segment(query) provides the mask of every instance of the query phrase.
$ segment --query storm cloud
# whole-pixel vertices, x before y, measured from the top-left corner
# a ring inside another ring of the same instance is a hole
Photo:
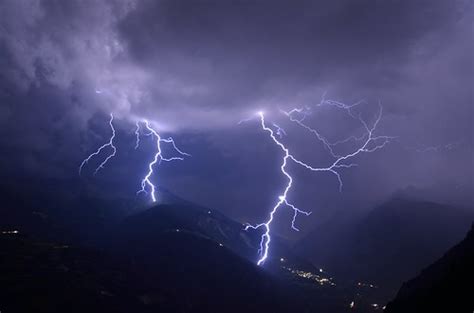
[[[303,205],[321,208],[362,205],[375,202],[401,188],[412,186],[456,186],[463,203],[470,204],[473,185],[473,118],[472,3],[468,1],[348,1],[137,1],[131,0],[103,1],[5,0],[0,5],[0,134],[2,171],[11,174],[9,168],[20,163],[24,171],[61,177],[76,174],[75,168],[83,155],[107,137],[106,114],[114,111],[124,132],[131,132],[135,121],[144,118],[151,120],[163,131],[175,134],[194,157],[172,169],[163,169],[163,180],[171,190],[204,204],[219,207],[241,220],[263,215],[282,179],[274,169],[278,159],[264,135],[251,122],[239,127],[236,123],[263,108],[273,120],[281,118],[277,110],[318,103],[323,95],[349,104],[364,98],[370,103],[382,102],[385,111],[380,131],[398,138],[387,150],[361,159],[359,168],[345,175],[347,193],[339,194],[333,177],[312,178],[302,173],[295,196]],[[313,120],[333,139],[343,137],[349,126],[336,115],[323,114]],[[312,155],[306,139],[297,137],[292,143],[296,152]],[[315,162],[325,161],[313,153]],[[119,159],[114,167],[127,162]]]

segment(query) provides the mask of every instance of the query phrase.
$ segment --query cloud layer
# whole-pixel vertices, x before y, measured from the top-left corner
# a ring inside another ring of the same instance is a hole
[[[250,126],[237,127],[235,123],[261,109],[267,110],[272,118],[279,119],[278,109],[317,103],[324,93],[335,99],[350,103],[364,98],[373,103],[381,100],[386,111],[381,131],[400,137],[396,147],[374,159],[370,157],[367,165],[350,184],[355,196],[363,198],[368,191],[359,182],[384,180],[376,185],[374,194],[384,195],[410,184],[428,185],[437,182],[455,183],[472,190],[473,96],[472,4],[468,1],[282,1],[143,1],[127,0],[105,1],[5,0],[0,5],[0,141],[6,152],[1,158],[4,169],[21,162],[26,171],[40,170],[62,176],[76,165],[79,157],[105,136],[107,128],[101,124],[105,113],[114,112],[126,132],[126,124],[141,118],[149,118],[162,130],[182,135],[201,160],[189,165],[188,175],[170,175],[169,185],[192,198],[214,205],[223,205],[227,197],[243,204],[254,189],[263,190],[271,182],[259,179],[243,188],[239,175],[246,179],[265,168],[266,158],[251,158],[257,153],[269,153],[254,148],[266,139],[256,134],[259,130]],[[342,137],[348,129],[338,116],[322,115],[312,121],[334,138]],[[212,158],[219,156],[214,166],[229,169],[223,178],[196,170],[196,166],[211,166],[203,160]],[[450,143],[458,143],[455,150],[419,154],[418,150],[431,146],[443,146]],[[231,210],[234,215],[251,216],[251,209],[264,205],[263,201],[248,204],[248,211],[236,204]],[[302,190],[325,183],[302,177]],[[222,196],[213,195],[215,184],[222,178],[221,184],[233,192],[222,190]],[[307,145],[304,139],[294,141],[295,150],[305,151]]]

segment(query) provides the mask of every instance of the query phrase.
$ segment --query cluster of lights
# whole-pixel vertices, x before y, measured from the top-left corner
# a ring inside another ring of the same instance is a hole
[[[370,308],[371,306],[374,310],[378,310],[380,309],[385,310],[386,308],[386,306],[381,307],[380,305],[376,303],[372,303],[371,305],[370,303]],[[355,301],[351,301],[353,302],[350,302],[349,307],[350,309],[354,309],[355,307]]]
[[[327,285],[336,286],[336,285],[332,280],[332,278],[328,278],[322,277],[320,275],[309,272],[304,271],[287,267],[282,267],[297,276],[310,280],[314,281],[321,285]]]
[[[17,230],[9,230],[5,231],[2,231],[1,233],[6,235],[11,234],[19,234],[19,231]]]
[[[361,287],[374,288],[379,288],[376,285],[368,283],[359,282],[358,281],[357,286]]]
[[[361,282],[357,282],[356,286],[358,287],[369,288],[378,288],[378,286],[374,285],[375,284]],[[381,310],[385,310],[386,306],[382,306],[376,303],[373,303],[369,305],[373,310],[377,311],[381,309]],[[353,309],[355,306],[355,301],[353,301],[349,303],[349,308]],[[360,295],[359,293],[356,295]]]

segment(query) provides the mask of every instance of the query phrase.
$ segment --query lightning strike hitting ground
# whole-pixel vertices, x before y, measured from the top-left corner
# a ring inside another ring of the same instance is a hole
[[[322,143],[334,159],[329,165],[321,167],[314,167],[294,157],[283,143],[277,139],[276,134],[281,139],[286,133],[280,126],[273,124],[275,131],[267,126],[263,112],[259,112],[260,122],[262,129],[269,133],[270,137],[277,146],[279,146],[284,153],[280,169],[283,174],[288,180],[287,184],[283,192],[278,198],[277,202],[270,212],[269,217],[266,222],[255,225],[247,225],[244,230],[264,228],[264,232],[261,237],[259,253],[260,257],[257,263],[259,265],[263,264],[268,257],[269,250],[271,239],[271,224],[278,209],[284,205],[292,209],[294,213],[291,225],[294,230],[299,230],[295,225],[297,215],[299,213],[309,216],[310,212],[302,211],[287,201],[287,197],[293,183],[293,179],[286,169],[288,161],[292,161],[308,170],[316,172],[329,172],[335,175],[338,181],[340,192],[344,184],[338,170],[358,166],[354,163],[345,163],[352,158],[364,152],[373,152],[384,147],[394,137],[386,136],[379,136],[374,134],[382,115],[382,109],[381,105],[375,121],[371,127],[368,124],[360,115],[356,116],[352,110],[356,106],[362,102],[351,105],[346,105],[342,103],[330,100],[324,100],[316,106],[326,105],[330,105],[340,109],[346,110],[351,117],[360,121],[365,133],[361,137],[354,136],[332,143],[331,143],[317,131],[303,122],[307,116],[312,114],[311,107],[305,107],[291,110],[283,113],[288,116],[290,120],[314,134],[318,140]],[[337,154],[333,149],[336,145],[344,143],[353,140],[361,143],[358,148],[349,153],[342,155]],[[299,113],[300,118],[293,117]]]
[[[105,164],[113,157],[115,156],[117,150],[113,142],[115,138],[116,133],[113,124],[114,117],[112,113],[110,113],[110,117],[109,124],[112,131],[112,135],[107,143],[104,144],[100,147],[93,153],[91,154],[85,159],[83,161],[79,167],[79,175],[81,175],[82,170],[85,165],[86,164],[95,156],[99,155],[103,149],[109,147],[113,150],[96,169],[95,168],[94,175],[101,169],[104,168]]]
[[[152,128],[147,120],[144,120],[145,128],[150,132],[145,135],[156,137],[156,152],[153,159],[148,165],[148,172],[144,177],[141,182],[141,189],[136,194],[147,193],[147,186],[149,187],[151,198],[153,202],[156,202],[156,187],[151,180],[151,177],[154,173],[153,169],[156,164],[164,161],[183,160],[185,156],[192,156],[178,149],[174,141],[171,137],[164,139]],[[174,150],[181,156],[177,156],[168,158],[163,157],[162,153],[162,149],[161,144],[166,143],[171,144]],[[139,125],[137,121],[137,132],[136,130],[137,138],[137,148],[139,144],[139,132],[138,134]]]
[[[264,232],[261,238],[259,251],[261,256],[257,263],[259,266],[265,261],[268,256],[269,246],[271,240],[270,231],[270,226],[278,209],[284,204],[294,210],[294,217],[292,223],[293,229],[298,230],[294,225],[297,213],[302,213],[306,215],[312,214],[310,212],[306,212],[299,209],[287,201],[287,196],[292,186],[293,180],[292,176],[286,171],[288,160],[295,160],[293,156],[290,153],[288,148],[277,139],[275,135],[282,136],[281,128],[273,124],[277,127],[277,131],[275,132],[270,128],[266,126],[263,112],[259,112],[258,115],[259,115],[262,129],[268,132],[275,144],[279,146],[284,153],[281,166],[281,172],[285,175],[288,180],[287,184],[282,194],[278,197],[278,201],[273,208],[270,213],[269,219],[264,223],[259,224],[255,226],[249,225],[245,226],[245,230],[248,230],[249,228],[256,229],[263,227],[264,228]]]

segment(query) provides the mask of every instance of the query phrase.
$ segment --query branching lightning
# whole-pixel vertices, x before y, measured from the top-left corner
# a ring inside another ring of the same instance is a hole
[[[159,134],[150,124],[148,120],[143,120],[143,122],[135,122],[136,127],[134,132],[135,136],[135,143],[134,150],[138,149],[140,142],[141,123],[143,124],[147,132],[146,133],[142,132],[146,136],[150,136],[156,139],[156,152],[153,158],[148,165],[148,170],[141,182],[141,189],[136,193],[149,193],[153,202],[156,202],[156,188],[151,179],[154,172],[154,166],[162,161],[166,161],[183,160],[185,156],[190,156],[190,154],[184,152],[178,148],[173,138],[162,138]],[[117,150],[114,144],[114,140],[116,135],[115,129],[113,124],[114,118],[113,114],[111,112],[110,117],[109,124],[112,131],[112,134],[108,142],[104,144],[86,158],[79,167],[79,175],[80,175],[84,166],[94,157],[100,154],[105,149],[109,146],[112,150],[111,152],[95,170],[94,174],[104,167],[109,160],[116,155]],[[176,153],[177,152],[178,156],[169,157],[164,157],[162,153],[162,143],[170,144]]]
[[[313,133],[329,152],[334,159],[333,163],[325,167],[314,167],[293,158],[293,161],[309,170],[319,172],[331,172],[337,177],[339,184],[339,190],[342,191],[343,183],[338,169],[358,166],[354,163],[343,163],[358,155],[365,152],[373,152],[382,148],[396,137],[388,136],[375,135],[376,129],[382,117],[383,109],[381,105],[379,105],[379,110],[374,123],[371,127],[367,123],[360,114],[356,116],[352,111],[352,108],[363,102],[358,102],[352,105],[348,105],[335,101],[323,99],[317,106],[321,106],[325,104],[334,106],[340,109],[346,110],[349,115],[360,122],[364,130],[364,134],[358,137],[356,136],[351,136],[345,139],[331,143],[316,130],[303,123],[303,119],[298,119],[293,116],[295,112],[299,113],[304,112],[303,109],[294,109],[288,112],[281,111],[290,118],[289,119],[310,132]],[[353,140],[357,142],[363,142],[355,150],[349,153],[342,155],[335,153],[333,149],[334,146],[348,142],[348,141]],[[307,116],[306,112],[303,116]]]
[[[141,182],[141,189],[136,193],[147,193],[147,186],[148,186],[150,193],[152,201],[156,203],[156,187],[151,180],[151,176],[153,175],[154,171],[153,169],[155,165],[161,163],[161,161],[166,161],[183,160],[185,156],[190,156],[190,154],[184,152],[179,149],[176,145],[174,141],[171,137],[164,139],[159,135],[157,131],[152,128],[147,120],[143,121],[146,129],[150,132],[145,135],[150,135],[156,138],[156,152],[152,160],[148,165],[148,171],[144,177]],[[171,144],[173,148],[180,156],[176,156],[168,158],[164,157],[162,153],[162,149],[161,144],[166,143]],[[137,121],[137,129],[135,133],[137,137],[136,144],[137,148],[140,142],[139,137],[139,124]]]
[[[116,155],[117,150],[114,144],[115,134],[116,136],[115,129],[113,123],[114,117],[112,113],[110,113],[110,117],[109,124],[112,131],[112,134],[108,142],[104,144],[100,147],[93,153],[91,154],[85,159],[83,161],[79,167],[79,175],[81,175],[82,170],[85,165],[86,164],[95,156],[99,155],[103,149],[109,147],[113,150],[96,169],[95,168],[94,175],[101,169],[104,168],[105,164],[113,157]]]
[[[395,137],[375,135],[376,129],[382,117],[382,106],[379,106],[379,111],[375,118],[375,121],[371,127],[361,116],[354,113],[353,108],[362,102],[351,105],[346,105],[337,101],[323,100],[315,106],[330,105],[346,111],[352,118],[356,119],[361,123],[364,133],[362,136],[351,136],[345,139],[335,142],[330,142],[321,134],[315,129],[307,125],[304,121],[312,112],[311,107],[296,108],[289,111],[282,111],[291,121],[296,123],[316,136],[317,140],[322,143],[333,159],[331,163],[326,166],[320,167],[315,167],[298,159],[292,154],[287,146],[280,141],[286,133],[279,125],[272,124],[275,130],[267,126],[263,112],[258,112],[261,128],[269,134],[272,140],[284,153],[280,169],[282,173],[287,179],[287,183],[282,193],[278,196],[278,200],[270,212],[269,217],[266,222],[255,225],[246,224],[245,230],[263,228],[264,231],[261,237],[260,244],[258,265],[263,264],[268,257],[269,250],[271,239],[271,225],[274,219],[276,213],[280,207],[285,206],[293,210],[294,214],[291,223],[291,227],[296,231],[300,230],[295,226],[297,214],[309,215],[312,213],[301,210],[288,201],[288,195],[293,183],[293,179],[286,169],[289,160],[310,171],[317,172],[329,172],[335,175],[341,192],[344,185],[339,170],[356,166],[358,165],[349,161],[359,154],[373,152],[382,148]],[[351,141],[360,142],[360,145],[351,152],[341,155],[334,151],[335,146]]]
[[[264,228],[264,232],[261,238],[259,251],[261,256],[257,263],[260,266],[267,258],[271,239],[270,232],[270,226],[278,209],[283,205],[290,207],[294,212],[292,224],[293,229],[298,230],[294,225],[297,214],[302,213],[306,215],[310,215],[310,212],[303,211],[297,208],[287,200],[287,196],[293,184],[293,177],[287,172],[286,167],[288,163],[288,160],[296,160],[290,153],[289,149],[277,139],[276,135],[281,136],[282,132],[280,127],[274,124],[277,130],[275,132],[270,128],[266,126],[265,120],[263,112],[258,112],[262,129],[268,132],[273,141],[284,153],[284,155],[280,169],[283,174],[288,179],[287,184],[282,194],[278,198],[277,202],[270,213],[269,219],[265,222],[254,226],[250,225],[246,226],[245,230],[248,230],[249,228],[256,229],[263,227]]]

